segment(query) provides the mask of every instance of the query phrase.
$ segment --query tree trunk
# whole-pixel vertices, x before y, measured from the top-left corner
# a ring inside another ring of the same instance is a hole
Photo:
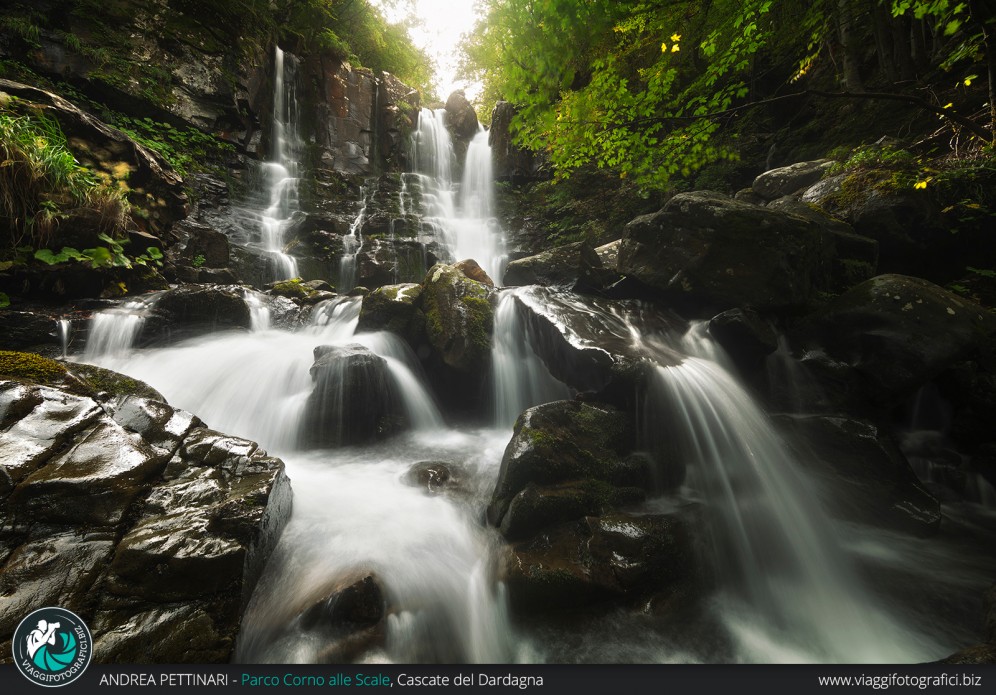
[[[890,83],[894,83],[899,80],[899,74],[894,56],[891,32],[892,17],[887,7],[876,0],[871,0],[872,26],[876,49],[876,54],[881,72]]]
[[[860,49],[855,22],[855,13],[852,4],[852,0],[837,0],[837,18],[838,34],[841,47],[843,75],[843,80],[846,90],[853,92],[863,91],[863,85],[860,75]]]
[[[987,68],[988,92],[988,99],[990,111],[990,128],[993,134],[991,140],[996,143],[996,0],[971,0],[969,5],[972,18],[982,28]]]
[[[893,18],[892,25],[892,36],[894,61],[898,69],[900,79],[904,81],[915,79],[915,71],[910,52],[910,20],[904,16]]]

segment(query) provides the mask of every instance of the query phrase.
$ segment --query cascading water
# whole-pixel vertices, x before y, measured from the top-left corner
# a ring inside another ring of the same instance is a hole
[[[357,255],[362,247],[362,229],[366,217],[369,198],[369,192],[365,186],[361,191],[361,207],[350,226],[348,234],[342,236],[343,249],[339,267],[338,286],[344,290],[348,290],[356,286],[356,261]]]
[[[65,359],[68,355],[69,344],[71,335],[72,325],[70,320],[63,317],[56,321],[56,329],[60,340],[61,350],[61,356]]]
[[[718,599],[722,618],[741,652],[751,660],[784,662],[841,661],[892,662],[915,658],[927,659],[938,651],[928,638],[907,634],[905,628],[878,609],[855,574],[826,515],[820,510],[819,497],[750,397],[718,363],[690,356],[679,365],[658,368],[648,399],[647,412],[656,424],[671,421],[667,436],[675,438],[678,455],[688,468],[687,489],[704,502],[710,562],[722,587]]]
[[[425,221],[443,243],[452,262],[472,258],[496,281],[500,283],[506,261],[500,228],[494,217],[492,160],[487,131],[481,129],[469,144],[461,184],[457,187],[453,180],[454,151],[450,136],[445,126],[445,110],[421,109],[414,139],[414,159],[418,171],[421,175],[422,195],[426,210]]]
[[[494,340],[492,350],[492,375],[494,423],[500,427],[511,427],[520,414],[529,407],[553,401],[571,398],[571,389],[553,377],[533,348],[529,334],[516,307],[516,295],[514,290],[505,290],[502,294],[495,312]]]
[[[274,70],[274,88],[272,126],[271,159],[263,164],[263,171],[269,204],[259,216],[262,248],[273,258],[272,279],[277,280],[291,278],[297,276],[297,264],[295,259],[284,251],[286,230],[299,208],[298,197],[298,164],[295,152],[301,147],[297,129],[297,105],[293,66],[285,63],[285,54],[279,47],[275,47]]]

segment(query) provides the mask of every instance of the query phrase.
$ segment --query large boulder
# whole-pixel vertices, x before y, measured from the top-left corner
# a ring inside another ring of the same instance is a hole
[[[478,117],[472,105],[467,99],[463,90],[457,90],[449,95],[445,104],[445,125],[451,135],[457,162],[463,162],[470,142],[476,135],[480,128]]]
[[[361,345],[355,344],[346,346],[320,346],[314,349],[315,359],[311,372],[315,387],[308,399],[302,425],[302,438],[314,446],[338,446],[370,442],[388,435],[398,430],[402,423],[402,414],[397,404],[396,390],[386,360]]]
[[[438,264],[430,270],[422,284],[420,305],[425,317],[427,339],[445,366],[462,374],[479,375],[487,371],[489,365],[494,318],[491,296],[492,290],[485,284],[471,279],[454,266]]]
[[[955,364],[978,355],[988,348],[996,335],[996,317],[990,311],[924,280],[900,275],[881,275],[855,287],[830,303],[801,326],[796,337],[800,342],[824,349],[831,357],[850,366],[859,378],[864,395],[877,403],[895,403],[909,396],[920,386]]]
[[[290,488],[281,462],[266,455],[255,443],[208,430],[197,418],[157,399],[102,390],[99,401],[63,386],[41,385],[23,375],[18,381],[0,381],[2,471],[0,489],[0,595],[0,642],[8,646],[14,629],[26,613],[40,605],[61,605],[80,614],[94,632],[94,657],[101,662],[224,662],[231,658],[241,614],[290,513]],[[103,382],[127,383],[104,375]]]
[[[936,532],[941,520],[940,504],[922,485],[896,444],[870,422],[836,415],[789,416],[775,416],[775,421],[786,434],[799,460],[808,464],[831,494],[831,513],[847,520],[858,520],[923,536]]]
[[[137,344],[146,345],[170,343],[191,337],[226,329],[249,329],[252,324],[251,313],[241,288],[206,285],[186,285],[174,288],[142,300],[147,306],[147,313],[136,338]]]
[[[419,301],[422,289],[420,284],[409,283],[404,284],[381,286],[364,296],[356,330],[373,332],[384,330],[393,332],[405,338],[411,343],[417,343],[417,333],[424,325],[424,316],[419,308]]]
[[[636,218],[626,226],[619,253],[618,270],[698,313],[749,305],[764,311],[797,310],[811,303],[819,292],[829,286],[832,249],[817,222],[793,214],[748,204],[711,192],[693,192],[676,195],[657,213]]]
[[[548,526],[589,515],[598,515],[611,509],[641,501],[651,478],[646,459],[631,454],[634,448],[634,431],[627,415],[610,408],[574,401],[559,401],[530,408],[524,412],[516,423],[513,436],[506,450],[487,515],[489,522],[498,527],[506,538],[517,539],[531,536]]]

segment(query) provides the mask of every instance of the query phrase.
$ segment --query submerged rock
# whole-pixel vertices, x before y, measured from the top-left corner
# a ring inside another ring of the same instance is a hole
[[[404,475],[402,479],[406,484],[424,489],[433,494],[445,491],[459,486],[460,482],[459,468],[449,461],[421,461],[412,465]]]
[[[101,401],[60,388],[21,381],[0,380],[0,482],[0,546],[4,563],[0,571],[0,590],[10,598],[0,603],[0,642],[7,641],[24,614],[41,605],[61,605],[80,614],[94,632],[96,660],[171,663],[230,660],[243,609],[290,513],[290,487],[281,462],[266,455],[255,443],[207,430],[198,419],[157,399],[123,393],[120,388],[98,391]],[[101,374],[102,383],[127,383]]]

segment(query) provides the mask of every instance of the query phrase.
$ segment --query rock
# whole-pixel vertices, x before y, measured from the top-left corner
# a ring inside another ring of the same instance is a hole
[[[7,641],[23,615],[38,605],[61,605],[81,615],[93,631],[97,661],[126,660],[168,662],[230,660],[240,616],[290,513],[290,489],[281,461],[269,457],[252,442],[206,430],[198,419],[157,399],[117,392],[128,379],[101,375],[101,381],[116,387],[102,392],[102,403],[59,387],[0,380],[0,457],[9,489],[0,492],[0,547],[5,548],[0,575],[0,641]]]
[[[798,460],[806,463],[824,480],[823,484],[836,493],[833,497],[834,505],[829,511],[840,518],[851,520],[855,519],[921,536],[932,534],[940,526],[941,514],[939,502],[923,488],[909,464],[896,445],[875,426],[867,421],[831,415],[798,416],[775,415],[775,422],[789,435],[791,444],[798,454]]]
[[[636,218],[626,226],[619,254],[619,271],[662,293],[665,298],[685,305],[695,312],[751,306],[760,311],[786,311],[804,307],[829,285],[829,267],[832,253],[817,223],[788,213],[747,204],[710,192],[693,192],[676,195],[657,213]]]
[[[488,286],[469,278],[454,266],[438,264],[429,271],[422,285],[420,300],[421,308],[425,316],[427,340],[446,366],[462,374],[479,375],[486,372],[490,359],[494,314],[490,299],[491,291]]]
[[[608,269],[616,269],[618,262],[618,257],[621,244],[621,240],[616,240],[595,248],[595,251],[602,264],[603,268]]]
[[[489,133],[489,143],[492,153],[495,180],[518,183],[542,180],[550,177],[542,155],[519,147],[514,143],[511,131],[511,121],[515,114],[515,107],[507,101],[498,101],[493,108]]]
[[[689,535],[680,520],[670,515],[651,515],[635,516],[612,514],[600,518],[589,517],[559,526],[529,541],[514,545],[506,558],[503,574],[513,609],[529,613],[587,606],[600,601],[634,598],[673,587],[694,574],[694,555]]]
[[[380,584],[373,575],[369,575],[343,588],[337,588],[318,601],[301,615],[300,626],[306,630],[321,628],[333,631],[350,631],[375,625],[385,618],[386,601]]]
[[[179,240],[170,247],[167,257],[172,263],[181,263],[197,268],[209,268],[216,269],[228,267],[230,260],[229,239],[225,234],[206,225],[188,218],[174,225],[171,231]]]
[[[414,487],[424,488],[429,492],[434,494],[459,485],[460,479],[453,474],[454,464],[444,461],[424,461],[413,464],[403,476],[403,482]]]
[[[892,179],[893,171],[847,172],[822,181],[805,192],[802,197],[803,203],[812,203],[850,224],[855,233],[874,239],[879,245],[879,272],[917,275],[948,282],[979,254],[992,249],[974,239],[975,233],[967,228],[963,239],[947,228],[938,205],[929,196],[906,187],[898,188]]]
[[[545,287],[526,287],[514,290],[516,309],[526,327],[531,345],[553,376],[579,391],[594,391],[606,396],[607,391],[617,392],[625,398],[632,398],[635,385],[644,379],[645,369],[654,363],[673,364],[680,362],[681,357],[668,347],[651,340],[633,341],[632,328],[639,325],[646,336],[684,329],[684,322],[677,317],[656,309],[653,305],[636,302],[593,298]]]
[[[136,342],[142,345],[170,343],[193,336],[225,329],[249,329],[251,325],[250,310],[241,292],[233,288],[190,285],[165,291],[150,300],[153,317],[144,321]]]
[[[746,188],[737,191],[733,196],[735,200],[756,205],[763,205],[767,202],[765,198],[754,192],[752,188]]]
[[[576,242],[548,250],[532,256],[516,260],[508,264],[503,281],[506,286],[536,285],[569,287],[575,285],[584,275],[604,270],[601,259],[588,242]]]
[[[314,304],[334,298],[336,294],[330,289],[318,289],[322,288],[332,288],[328,283],[320,280],[304,282],[300,277],[269,283],[266,287],[271,295],[295,300],[304,304]]]
[[[533,535],[551,524],[590,514],[598,514],[619,505],[640,501],[649,482],[649,473],[645,459],[629,456],[634,447],[634,431],[626,415],[612,409],[573,401],[559,401],[527,409],[516,423],[512,439],[505,452],[487,516],[490,524],[500,527],[506,537],[522,538]]]
[[[454,267],[462,273],[465,277],[485,285],[490,288],[494,288],[495,284],[484,269],[480,267],[478,263],[472,259],[467,259],[454,264]]]
[[[865,395],[877,403],[894,403],[912,394],[916,389],[948,368],[983,351],[996,335],[996,318],[988,311],[925,280],[898,275],[881,275],[857,286],[839,297],[806,321],[799,331],[799,337],[810,344],[822,347],[831,356],[851,366],[860,377]]]
[[[355,344],[341,347],[323,346],[315,347],[315,362],[310,372],[316,386],[309,397],[302,423],[302,438],[315,446],[338,446],[370,442],[388,436],[400,429],[402,413],[398,405],[394,382],[390,375],[386,361],[363,346]]]
[[[719,343],[742,373],[749,374],[755,371],[769,354],[778,348],[778,337],[773,327],[752,309],[730,309],[714,317],[708,323],[709,334]]]
[[[769,209],[780,210],[808,219],[818,224],[833,247],[833,258],[831,268],[830,289],[835,292],[842,292],[874,276],[878,267],[879,243],[874,239],[854,233],[853,228],[846,223],[833,217],[821,209],[809,203],[803,202],[793,197],[787,197],[773,201],[768,205]]]
[[[991,643],[977,645],[964,649],[940,661],[937,663],[950,664],[971,665],[996,664],[996,643],[990,642]]]
[[[462,162],[464,158],[460,156],[460,149],[465,153],[468,144],[479,131],[479,124],[477,115],[473,107],[467,99],[463,90],[456,90],[448,96],[445,106],[446,115],[445,124],[451,135],[458,152],[457,161]]]
[[[56,318],[32,311],[16,311],[4,309],[0,311],[0,347],[13,350],[51,345],[58,345],[59,341],[56,331]]]
[[[751,190],[765,200],[773,200],[796,193],[808,188],[820,180],[825,173],[835,163],[830,160],[821,159],[813,161],[801,162],[767,171],[758,176],[752,184]]]
[[[358,332],[390,331],[405,338],[411,343],[416,343],[418,339],[418,331],[424,328],[424,316],[418,307],[422,290],[421,285],[410,283],[409,284],[389,285],[378,288],[364,296],[357,327]]]

